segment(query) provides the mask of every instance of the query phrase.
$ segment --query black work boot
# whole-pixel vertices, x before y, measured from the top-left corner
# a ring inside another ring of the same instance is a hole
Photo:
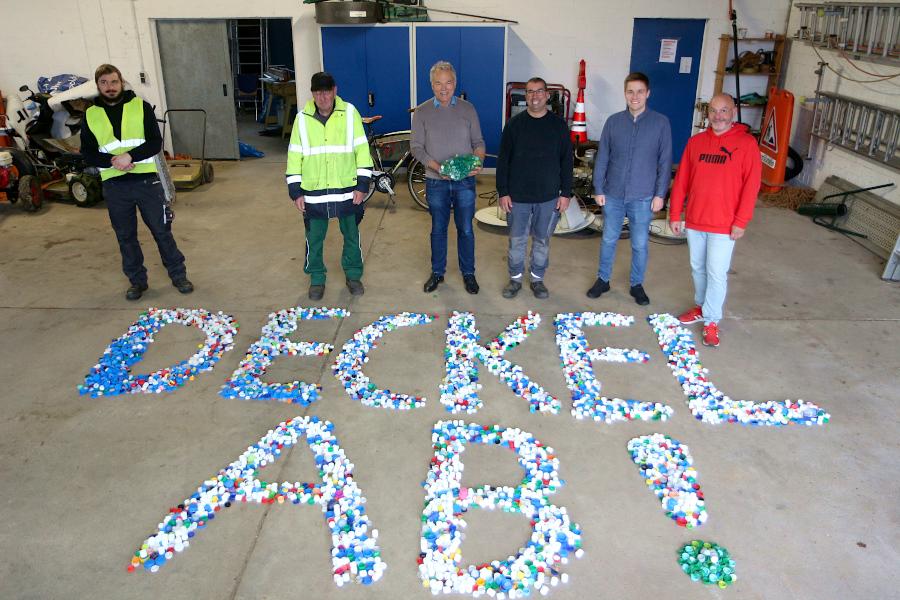
[[[147,283],[142,283],[140,284],[132,284],[127,290],[125,294],[126,299],[132,301],[139,300],[142,296],[143,292],[148,289]]]
[[[173,280],[172,285],[177,288],[180,293],[184,294],[188,294],[194,292],[194,286],[185,276],[176,280]]]

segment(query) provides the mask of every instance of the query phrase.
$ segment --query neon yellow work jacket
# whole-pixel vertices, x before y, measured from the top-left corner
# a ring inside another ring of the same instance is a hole
[[[352,204],[353,191],[360,188],[363,182],[367,188],[373,164],[360,115],[354,106],[335,95],[335,108],[324,126],[315,116],[316,107],[313,100],[309,100],[295,119],[288,150],[286,178],[292,197],[303,195],[305,199],[307,218],[320,218],[339,217],[362,209],[362,205],[356,206]]]

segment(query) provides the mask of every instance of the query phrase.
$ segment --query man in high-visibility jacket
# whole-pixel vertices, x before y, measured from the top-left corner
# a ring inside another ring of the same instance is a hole
[[[358,226],[364,210],[363,202],[372,174],[373,163],[361,118],[356,108],[336,95],[337,88],[333,76],[321,71],[311,77],[312,98],[295,119],[289,147],[286,173],[289,195],[304,218],[307,248],[304,272],[310,275],[309,299],[319,301],[324,295],[326,272],[323,257],[323,246],[330,218],[337,218],[343,237],[342,267],[346,277],[346,284],[352,296],[365,293],[362,281],[363,265]]]
[[[122,73],[113,65],[103,64],[95,71],[95,82],[99,92],[98,101],[86,111],[86,125],[81,130],[81,151],[87,164],[99,169],[111,224],[116,234],[122,258],[122,268],[131,283],[125,294],[127,300],[138,300],[148,288],[147,274],[137,233],[137,210],[156,242],[163,263],[174,286],[183,294],[191,293],[194,288],[186,276],[185,258],[178,248],[171,231],[173,215],[168,208],[154,159],[161,149],[162,140],[152,107],[130,90],[124,91]]]

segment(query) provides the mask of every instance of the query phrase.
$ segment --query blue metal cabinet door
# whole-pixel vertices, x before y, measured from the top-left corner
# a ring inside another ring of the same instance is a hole
[[[651,83],[651,95],[647,105],[668,117],[671,125],[673,145],[673,161],[679,161],[685,145],[692,132],[694,108],[696,99],[700,58],[706,19],[653,19],[635,18],[634,23],[630,71],[639,71],[648,75]],[[662,39],[677,39],[677,48],[674,62],[659,62]],[[690,73],[681,73],[682,58],[691,58]],[[623,110],[625,105],[623,98],[622,103]]]
[[[374,106],[369,108],[367,103],[358,107],[362,115],[379,114],[384,117],[376,124],[376,131],[383,133],[400,130],[407,130],[411,127],[410,108],[410,60],[409,31],[408,27],[391,26],[369,28],[366,34],[367,78],[367,91],[373,94]]]
[[[460,46],[461,28],[450,26],[421,26],[415,27],[416,43],[416,105],[420,104],[433,96],[430,80],[430,69],[436,62],[443,60],[451,63],[458,72],[460,68]]]
[[[321,27],[321,34],[324,69],[334,76],[338,88],[337,92],[340,97],[356,106],[363,115],[369,114],[366,101],[367,83],[366,30],[372,28],[348,27]],[[301,110],[306,99],[310,98],[309,81],[297,82],[298,103]]]
[[[468,101],[472,103],[477,111],[488,154],[497,154],[501,137],[504,99],[505,27],[467,27],[461,29],[461,43],[460,76],[457,90],[457,94],[465,94]],[[488,159],[486,166],[494,167],[494,159]]]

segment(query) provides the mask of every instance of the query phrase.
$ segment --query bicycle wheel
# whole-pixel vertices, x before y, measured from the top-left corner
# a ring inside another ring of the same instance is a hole
[[[425,188],[426,186],[426,168],[422,163],[413,158],[410,161],[407,172],[408,180],[408,186],[410,194],[416,203],[423,209],[428,210],[429,206],[427,201]]]
[[[373,162],[373,174],[370,180],[369,187],[363,202],[366,203],[372,196],[376,190],[375,181],[375,172],[382,172],[382,164],[379,155],[374,146],[370,145],[370,152]]]

